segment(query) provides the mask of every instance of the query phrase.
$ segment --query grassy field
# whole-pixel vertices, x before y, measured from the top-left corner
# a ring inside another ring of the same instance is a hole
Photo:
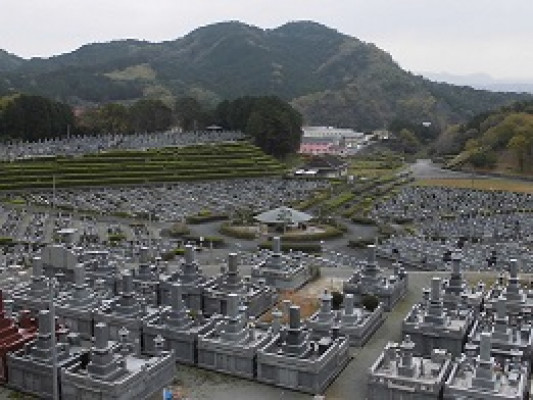
[[[399,172],[403,167],[403,162],[393,157],[378,159],[373,159],[367,158],[363,159],[357,158],[350,159],[349,174],[360,177],[370,178],[379,178]]]
[[[112,151],[76,157],[51,157],[0,163],[0,190],[7,190],[33,188],[52,188],[54,176],[56,187],[85,186],[95,186],[121,184],[143,184],[147,183],[263,176],[283,174],[285,167],[272,157],[265,154],[259,148],[244,142],[167,148],[142,151]]]
[[[458,188],[465,188],[483,190],[500,190],[514,192],[533,193],[533,182],[520,181],[500,179],[495,178],[493,179],[424,179],[416,181],[414,184],[420,186],[440,186]]]

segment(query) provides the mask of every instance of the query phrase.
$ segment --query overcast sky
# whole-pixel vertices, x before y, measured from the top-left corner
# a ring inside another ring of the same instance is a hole
[[[264,28],[272,28],[293,20],[313,20],[365,41],[374,43],[391,54],[402,67],[414,72],[426,71],[459,74],[486,73],[495,78],[533,82],[533,0],[292,0],[62,0],[0,0],[0,48],[26,58],[34,56],[49,56],[73,50],[86,43],[109,41],[115,39],[133,38],[157,41],[175,39],[200,26],[227,20],[238,20]]]

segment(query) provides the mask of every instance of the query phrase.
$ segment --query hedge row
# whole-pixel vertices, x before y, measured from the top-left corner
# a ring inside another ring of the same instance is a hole
[[[220,233],[233,238],[248,240],[252,240],[256,238],[256,234],[252,232],[247,231],[243,231],[243,230],[231,225],[230,223],[225,223],[223,224],[222,224],[219,230]]]
[[[218,248],[224,246],[225,243],[223,238],[216,236],[207,236],[203,237],[195,235],[183,235],[183,241],[187,243],[192,243],[197,246],[201,245],[204,247],[208,247],[212,244],[213,248]]]
[[[111,184],[125,184],[167,182],[220,179],[247,177],[254,177],[274,175],[279,175],[283,171],[275,170],[267,170],[263,171],[253,170],[240,170],[231,172],[209,172],[192,175],[195,171],[188,171],[189,175],[182,175],[175,173],[157,174],[153,176],[148,175],[136,176],[104,176],[100,178],[90,174],[84,179],[62,179],[56,176],[56,187],[83,186],[99,186]],[[32,188],[40,188],[51,187],[53,183],[53,178],[49,176],[45,178],[36,177],[16,179],[0,181],[0,190]]]
[[[133,177],[110,177],[103,179],[64,180],[56,179],[56,187],[87,186],[124,185],[135,184],[156,183],[186,181],[206,180],[217,179],[224,179],[248,177],[258,177],[276,175],[280,175],[280,171],[270,170],[272,171],[242,171],[235,173],[212,173],[200,175],[194,175],[172,176],[174,175],[157,177],[157,179],[152,179]],[[53,184],[51,176],[44,180],[21,182],[20,181],[5,183],[0,183],[0,190],[12,190],[50,188]]]
[[[330,191],[328,190],[326,191],[321,191],[316,193],[312,196],[305,200],[299,202],[293,205],[294,208],[301,210],[305,210],[314,206],[329,198],[330,196]]]
[[[113,176],[120,177],[131,176],[148,177],[160,175],[162,176],[175,175],[196,175],[209,174],[213,171],[217,171],[217,173],[225,173],[229,174],[254,172],[275,171],[282,174],[282,169],[275,165],[248,166],[229,167],[225,166],[210,166],[206,168],[205,164],[196,168],[178,169],[158,169],[158,170],[123,167],[123,168],[106,171],[85,169],[85,170],[76,172],[72,171],[57,171],[38,175],[21,173],[20,175],[10,174],[6,174],[0,175],[0,183],[18,182],[25,181],[38,181],[44,179],[51,180],[53,175],[58,179],[95,179],[113,177]]]
[[[182,175],[187,176],[192,175],[196,175],[200,176],[206,174],[211,174],[214,170],[219,174],[232,174],[254,172],[262,172],[265,170],[247,167],[233,168],[220,167],[208,168],[189,169],[167,170],[149,171],[133,171],[128,169],[111,171],[112,173],[88,171],[84,173],[60,173],[54,174],[57,180],[62,179],[66,180],[99,179],[103,179],[115,177],[130,177],[149,178],[155,176],[167,176],[172,175],[178,177]],[[47,179],[52,180],[52,175],[25,175],[21,176],[0,176],[0,182],[5,183],[16,181],[37,181],[43,179]],[[277,170],[281,173],[283,171]]]
[[[199,224],[218,221],[224,220],[228,219],[228,216],[224,214],[211,214],[207,215],[197,215],[187,216],[185,221],[189,224]]]
[[[286,235],[282,237],[284,241],[302,242],[303,241],[315,241],[329,239],[338,237],[343,235],[343,231],[332,226],[322,225],[320,227],[324,228],[324,232],[294,234]]]
[[[279,175],[284,172],[284,167],[275,159],[262,153],[257,147],[247,144],[206,145],[145,151],[115,151],[78,157],[53,157],[44,159],[25,160],[24,162],[0,163],[0,190],[34,188],[38,189],[52,186],[53,176],[57,187],[115,185],[217,179]],[[2,165],[6,167],[2,171]]]
[[[335,197],[324,203],[324,205],[330,209],[335,209],[348,202],[352,200],[356,197],[355,194],[350,191],[351,192],[344,192],[339,195],[339,196]]]
[[[367,248],[368,245],[371,245],[375,243],[375,238],[373,237],[358,237],[354,239],[350,239],[348,243],[348,247],[353,248]]]
[[[376,225],[376,221],[373,220],[373,219],[366,216],[360,215],[356,215],[351,218],[352,222],[364,225]]]

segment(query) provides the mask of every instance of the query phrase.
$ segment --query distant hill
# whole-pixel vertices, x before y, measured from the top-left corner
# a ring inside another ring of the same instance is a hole
[[[503,92],[522,93],[528,93],[533,94],[533,82],[520,82],[520,80],[503,80],[495,79],[489,75],[485,74],[478,74],[458,75],[446,73],[442,73],[422,72],[421,75],[433,81],[439,82],[443,82],[455,85],[465,86],[469,86],[477,89]]]
[[[11,71],[15,70],[22,65],[24,61],[23,59],[5,51],[0,48],[0,73]]]
[[[448,152],[459,154],[448,162],[448,167],[454,168],[479,169],[506,174],[521,174],[531,176],[533,172],[533,101],[516,103],[509,107],[504,107],[478,115],[464,124],[450,128],[442,134],[436,147],[437,150],[444,154]]]
[[[269,31],[237,22],[226,22],[199,28],[180,39],[159,43],[128,40],[86,45],[70,53],[43,59],[25,60],[0,52],[0,95],[16,91],[39,94],[78,105],[115,101],[130,101],[142,97],[157,97],[169,101],[180,96],[192,96],[207,104],[214,105],[223,99],[249,95],[277,95],[291,102],[303,115],[307,123],[347,126],[362,130],[386,127],[394,118],[419,123],[429,120],[440,127],[452,122],[461,122],[482,112],[514,101],[528,99],[532,96],[483,91],[441,83],[436,83],[402,70],[390,55],[377,47],[313,22],[293,22]]]

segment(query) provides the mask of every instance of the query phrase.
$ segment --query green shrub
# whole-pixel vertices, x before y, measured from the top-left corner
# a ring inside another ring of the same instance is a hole
[[[351,218],[352,222],[364,225],[376,225],[377,223],[372,218],[361,215],[356,215]]]
[[[225,244],[224,240],[222,237],[214,236],[207,236],[203,237],[195,235],[184,235],[183,238],[184,242],[191,242],[198,246],[201,244],[202,246],[206,247],[211,245],[216,248],[221,247]],[[203,241],[199,240],[203,238]]]
[[[331,294],[332,296],[332,309],[335,310],[339,310],[343,302],[344,298],[343,293],[337,291],[333,291]]]
[[[164,231],[167,235],[173,238],[177,238],[181,237],[185,235],[189,235],[190,234],[190,230],[186,224],[180,223],[174,223],[169,229]]]
[[[125,211],[115,211],[111,213],[111,215],[116,217],[123,218],[131,218],[132,216],[131,214]]]
[[[204,215],[206,216],[199,215],[195,215],[186,217],[186,222],[189,224],[199,224],[211,222],[224,220],[228,219],[228,216],[224,214],[212,214],[208,215]]]
[[[354,199],[355,198],[355,194],[351,192],[343,192],[338,196],[329,200],[329,201],[325,202],[325,206],[331,209],[335,209],[348,202]]]
[[[413,218],[409,217],[394,217],[393,220],[394,223],[399,224],[406,224],[411,223],[413,222]]]
[[[317,265],[309,265],[308,268],[309,273],[311,277],[311,281],[318,280],[321,276],[321,271],[319,266]]]
[[[16,197],[18,198],[14,198],[5,200],[5,203],[13,205],[25,205],[26,203],[26,201],[22,198]]]
[[[376,238],[372,237],[358,237],[354,239],[350,239],[348,243],[348,247],[353,248],[365,248],[369,245],[374,244]]]
[[[13,238],[9,237],[0,237],[0,245],[9,245],[14,244],[14,242]]]
[[[118,242],[126,239],[126,236],[122,233],[111,233],[113,234],[109,234],[108,237],[109,242]]]
[[[229,223],[223,223],[220,228],[220,233],[224,234],[224,235],[239,239],[250,240],[255,239],[256,235],[254,232],[246,231],[245,231],[234,226]]]
[[[314,241],[335,238],[343,235],[343,231],[335,227],[328,225],[317,225],[325,230],[322,232],[308,233],[303,232],[298,234],[293,233],[282,235],[283,240],[298,242],[303,241]]]
[[[368,311],[372,312],[378,307],[380,302],[378,297],[372,294],[367,294],[369,295],[364,295],[361,301],[362,306]]]
[[[378,225],[378,232],[380,236],[384,238],[388,238],[393,235],[396,231],[391,225],[387,224],[382,224]]]

